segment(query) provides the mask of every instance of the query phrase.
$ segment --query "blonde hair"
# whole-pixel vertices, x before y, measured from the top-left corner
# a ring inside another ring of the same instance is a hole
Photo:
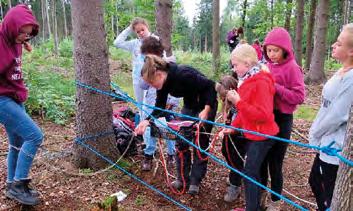
[[[256,51],[251,45],[247,44],[241,44],[234,49],[231,54],[231,59],[235,58],[237,60],[246,63],[250,67],[254,66],[258,63],[258,59]]]
[[[137,17],[133,19],[131,23],[132,30],[135,30],[135,26],[138,24],[142,24],[146,26],[148,29],[149,27],[147,20],[139,17]]]
[[[162,58],[155,55],[146,55],[144,64],[141,71],[141,75],[145,81],[150,83],[151,82],[155,79],[155,75],[157,70],[161,71],[168,72],[168,63],[163,60]]]
[[[349,23],[343,26],[343,31],[347,31],[345,32],[349,33],[348,39],[348,43],[347,44],[351,47],[353,47],[353,23]]]

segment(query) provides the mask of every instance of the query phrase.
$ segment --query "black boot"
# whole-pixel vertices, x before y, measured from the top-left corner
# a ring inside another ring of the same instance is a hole
[[[26,205],[30,205],[33,206],[38,204],[39,203],[39,199],[31,194],[29,189],[28,186],[28,185],[30,181],[29,179],[27,180],[14,181],[10,186],[6,194],[7,197],[15,200],[22,204]]]
[[[28,185],[29,192],[30,192],[32,196],[37,197],[39,197],[39,192],[35,190],[29,186]],[[11,198],[9,197],[8,196],[8,192],[12,183],[7,182],[6,185],[6,194],[5,192],[6,197]]]
[[[146,155],[145,153],[144,161],[143,159],[141,167],[142,171],[151,171],[152,169],[152,167],[153,155]]]

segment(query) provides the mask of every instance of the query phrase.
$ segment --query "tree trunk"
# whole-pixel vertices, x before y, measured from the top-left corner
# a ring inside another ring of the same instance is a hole
[[[63,11],[64,28],[64,33],[65,39],[68,35],[68,31],[67,24],[66,15],[65,0],[61,0]]]
[[[206,33],[205,37],[204,50],[205,54],[208,50],[208,37]]]
[[[3,10],[2,1],[0,1],[0,7],[1,17],[1,21],[3,18]]]
[[[11,0],[8,0],[8,7],[9,9],[12,8],[12,4]]]
[[[247,0],[244,0],[243,5],[242,21],[242,27],[245,28],[245,23],[247,8]]]
[[[343,3],[342,9],[343,15],[343,25],[347,24],[349,23],[350,13],[350,0],[344,0]]]
[[[77,81],[90,85],[104,91],[110,92],[110,79],[108,61],[108,49],[106,41],[106,36],[104,27],[103,8],[103,0],[72,0],[72,20],[73,28],[74,50],[76,77]],[[82,138],[92,135],[98,135],[104,132],[113,131],[112,124],[112,107],[110,97],[90,91],[84,88],[78,86],[76,94],[76,118],[77,136]],[[89,150],[79,144],[75,144],[75,164],[80,168],[91,168],[96,170],[105,166],[105,162]],[[115,139],[113,133],[112,135],[97,138],[93,140],[87,140],[85,143],[96,149],[99,153],[112,160],[117,158],[118,153],[115,147]]]
[[[289,32],[290,30],[291,19],[292,11],[292,0],[287,0],[286,11],[286,16],[284,28]]]
[[[271,12],[270,16],[271,26],[271,30],[273,28],[274,24],[274,0],[271,0],[270,3],[270,8]]]
[[[295,52],[296,60],[299,66],[302,66],[302,38],[304,23],[304,0],[297,0],[296,19],[296,27],[295,46]]]
[[[156,0],[155,3],[156,12],[155,10],[156,20],[156,28],[158,33],[160,37],[167,56],[171,56],[172,54],[171,36],[172,24],[172,7],[173,5],[172,0]]]
[[[332,211],[353,210],[353,167],[350,166],[342,162],[340,162],[336,180],[334,194],[332,199],[331,208]],[[350,160],[353,160],[353,104],[351,107],[350,115],[347,127],[347,131],[344,144],[343,149],[342,155]]]
[[[212,46],[213,58],[213,70],[215,78],[217,78],[219,74],[220,64],[220,28],[219,24],[220,20],[220,4],[219,0],[213,0],[213,32],[212,30],[213,38]]]
[[[58,35],[58,31],[56,10],[57,5],[56,4],[56,0],[51,0],[52,6],[52,13],[53,29],[54,45],[54,54],[57,55],[58,55],[58,48],[59,42]]]
[[[312,59],[309,72],[305,80],[306,83],[320,83],[325,80],[324,67],[326,47],[326,39],[328,26],[329,8],[329,0],[319,0],[318,4],[315,28],[314,47],[313,52]]]
[[[52,33],[51,32],[51,28],[49,14],[49,6],[48,1],[50,0],[45,0],[45,5],[46,17],[48,30],[49,38],[50,38]]]
[[[311,0],[310,10],[310,14],[308,20],[308,29],[306,37],[307,38],[306,45],[306,54],[305,59],[306,57],[305,65],[305,69],[308,70],[309,70],[312,56],[313,46],[313,34],[315,19],[316,12],[317,0]]]

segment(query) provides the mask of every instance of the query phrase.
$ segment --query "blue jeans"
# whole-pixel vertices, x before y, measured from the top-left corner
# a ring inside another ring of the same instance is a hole
[[[142,107],[141,103],[143,103],[144,95],[144,91],[146,91],[141,88],[139,83],[134,81],[133,84],[134,96],[136,100],[139,104],[140,105],[137,105]],[[142,111],[143,110],[139,108],[139,112],[140,114],[140,115],[145,113]]]
[[[7,157],[8,169],[7,182],[19,181],[20,180],[27,179],[35,155],[43,139],[43,135],[40,129],[36,124],[30,117],[26,112],[24,107],[22,103],[16,103],[13,99],[4,96],[0,96],[0,123],[4,125],[8,136],[9,144],[9,152]]]
[[[149,127],[147,127],[143,136],[144,141],[146,146],[144,150],[144,154],[148,156],[153,156],[156,150],[156,146],[157,142],[156,138],[151,136],[151,128]],[[167,149],[167,154],[170,155],[175,155],[175,141],[169,140],[164,140],[166,141]]]

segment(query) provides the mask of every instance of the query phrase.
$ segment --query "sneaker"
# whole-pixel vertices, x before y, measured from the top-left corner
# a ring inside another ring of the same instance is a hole
[[[272,201],[272,199],[268,206],[266,210],[267,211],[279,211],[280,209],[281,202],[280,200],[276,201]]]
[[[241,189],[240,188],[240,187],[235,186],[231,185],[227,187],[227,191],[225,195],[224,196],[224,201],[227,202],[233,202],[239,197]]]
[[[29,186],[28,185],[29,192],[30,192],[32,196],[37,197],[39,197],[39,192],[35,190]],[[6,182],[6,191],[5,193],[6,197],[11,198],[7,196],[10,194],[8,192],[12,183],[8,182]]]
[[[267,191],[263,190],[261,190],[260,193],[260,209],[265,210],[266,210],[267,204],[267,198],[268,194]]]
[[[142,162],[142,171],[150,171],[152,168],[152,159],[147,157],[146,156]]]
[[[27,205],[33,206],[39,204],[39,199],[31,194],[28,187],[28,182],[29,184],[30,180],[21,180],[19,181],[14,181],[10,186],[7,192],[6,191],[6,196],[11,199],[13,199],[17,201],[22,204]]]
[[[182,181],[178,180],[176,180],[172,182],[171,185],[172,187],[178,190],[182,189],[183,188],[183,184]]]
[[[197,185],[190,185],[188,192],[188,194],[193,195],[195,195],[199,193],[199,186]]]

